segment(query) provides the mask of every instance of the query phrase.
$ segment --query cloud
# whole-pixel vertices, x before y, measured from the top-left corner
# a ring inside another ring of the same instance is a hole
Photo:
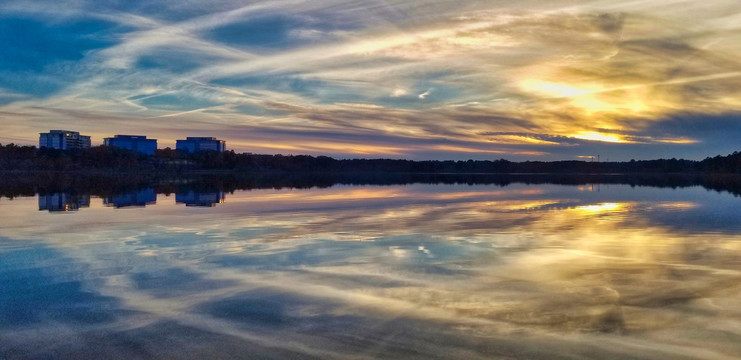
[[[418,95],[419,100],[420,99],[424,99],[434,91],[434,88],[429,88],[429,89],[422,93]]]
[[[395,88],[391,94],[391,97],[400,97],[408,94],[408,91],[405,89],[400,88]]]
[[[460,141],[477,146],[463,146],[442,156],[486,156],[487,151],[529,152],[550,159],[572,156],[572,148],[593,146],[598,139],[619,141],[617,159],[642,152],[656,155],[683,148],[686,154],[698,150],[693,144],[712,144],[712,152],[732,152],[736,145],[727,141],[714,141],[691,134],[693,125],[684,120],[685,129],[668,129],[668,134],[656,134],[654,125],[683,114],[730,115],[741,110],[738,31],[734,1],[696,2],[662,0],[649,3],[618,4],[604,1],[562,1],[550,3],[408,2],[379,3],[359,1],[302,2],[274,1],[246,4],[236,1],[216,1],[207,6],[191,2],[165,1],[156,6],[139,1],[115,5],[80,0],[63,8],[54,2],[3,2],[5,34],[23,29],[12,24],[31,23],[37,28],[55,30],[54,46],[44,46],[45,60],[35,65],[20,60],[1,71],[0,111],[25,115],[0,119],[5,127],[13,122],[19,137],[32,141],[54,118],[47,108],[75,129],[99,131],[94,117],[120,119],[115,126],[127,128],[129,121],[162,138],[178,138],[178,129],[201,131],[206,123],[216,136],[228,138],[235,128],[307,129],[384,136],[410,142],[394,145],[401,156],[419,154],[413,140]],[[5,59],[22,59],[32,48],[14,44]],[[253,151],[243,139],[233,139],[238,151]],[[429,147],[430,154],[446,154],[437,144]],[[69,110],[83,111],[91,116],[76,118]],[[329,155],[338,154],[335,146],[326,146]],[[371,145],[358,138],[358,148]]]

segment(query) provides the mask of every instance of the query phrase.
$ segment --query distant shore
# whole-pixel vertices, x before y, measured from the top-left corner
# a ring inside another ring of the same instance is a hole
[[[409,174],[645,174],[652,173],[675,174],[713,173],[724,174],[741,174],[741,153],[737,152],[724,156],[709,157],[700,161],[679,159],[634,160],[623,162],[601,162],[576,160],[515,162],[503,159],[489,160],[437,160],[419,161],[399,159],[336,159],[325,156],[295,155],[264,155],[245,153],[206,151],[194,153],[187,153],[170,149],[158,149],[153,156],[108,146],[100,146],[77,150],[58,150],[8,144],[0,147],[0,171],[7,173],[17,171],[44,173],[48,172],[126,176],[145,176],[201,174],[221,174],[225,175],[279,172],[300,173],[314,172],[327,173],[386,173]]]
[[[365,186],[382,186],[412,184],[483,185],[504,187],[514,184],[550,184],[572,186],[619,185],[680,188],[700,186],[710,190],[725,191],[741,197],[741,174],[676,173],[588,174],[560,173],[514,174],[469,173],[418,173],[346,172],[295,172],[279,171],[247,172],[203,171],[179,173],[114,173],[108,172],[13,171],[0,173],[0,195],[9,198],[61,192],[76,194],[89,194],[99,196],[109,196],[152,187],[157,193],[173,193],[193,189],[207,191],[230,192],[238,190],[295,188],[299,189],[328,187],[338,185]]]

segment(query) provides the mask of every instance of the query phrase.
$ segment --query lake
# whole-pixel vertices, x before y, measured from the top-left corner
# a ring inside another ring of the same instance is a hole
[[[0,198],[0,359],[31,358],[123,359],[150,358],[371,359],[375,358],[528,359],[741,359],[741,199],[735,193],[698,186],[658,187],[608,183],[564,185],[515,183],[415,183],[380,185],[326,184],[322,187],[229,189],[205,186],[139,186],[117,191],[58,190]]]

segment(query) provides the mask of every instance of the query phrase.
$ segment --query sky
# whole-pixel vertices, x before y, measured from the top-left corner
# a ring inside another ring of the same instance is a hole
[[[0,143],[38,144],[38,133],[62,128],[93,136],[93,145],[114,134],[146,135],[158,139],[159,147],[174,147],[175,140],[191,136],[213,136],[227,141],[228,150],[266,154],[305,154],[352,158],[562,160],[600,158],[604,160],[671,158],[699,159],[741,150],[741,8],[737,0],[568,1],[374,0],[271,1],[217,0],[1,0],[0,9]]]

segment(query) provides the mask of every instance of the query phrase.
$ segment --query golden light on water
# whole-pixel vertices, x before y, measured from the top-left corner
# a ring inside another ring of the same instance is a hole
[[[392,319],[395,330],[411,321],[418,331],[399,331],[398,346],[419,349],[412,334],[423,334],[426,347],[433,336],[440,345],[431,351],[460,350],[471,359],[497,358],[464,341],[473,337],[491,349],[510,345],[517,349],[537,347],[556,355],[585,347],[599,359],[736,359],[740,354],[734,336],[715,336],[719,332],[735,334],[738,327],[739,261],[738,203],[728,194],[706,192],[709,198],[687,199],[699,189],[657,190],[605,184],[600,191],[586,193],[587,187],[515,184],[504,187],[461,185],[351,186],[304,189],[256,189],[228,194],[221,204],[202,212],[178,204],[172,197],[160,196],[156,205],[125,212],[104,206],[99,198],[75,216],[58,217],[39,211],[37,198],[18,198],[0,208],[8,258],[17,247],[53,249],[61,254],[49,259],[37,256],[10,263],[12,274],[64,264],[75,273],[59,273],[53,281],[68,282],[71,276],[85,280],[84,286],[118,301],[122,310],[146,313],[149,318],[182,321],[198,331],[250,338],[266,328],[264,339],[279,336],[303,345],[302,351],[321,351],[337,344],[325,357],[344,358],[352,355],[334,333],[323,333],[339,313],[352,338],[386,349],[387,341],[375,329]],[[300,324],[296,327],[263,322],[262,300],[287,307],[279,316]],[[116,325],[129,328],[136,341],[149,342],[149,333],[122,317]],[[718,209],[729,215],[708,226],[706,219]],[[26,337],[6,337],[27,345],[45,333]],[[110,303],[91,305],[94,310],[109,311]],[[69,326],[70,331],[87,332],[87,328]],[[709,348],[720,356],[703,356]],[[119,262],[126,260],[126,269],[119,270]],[[207,339],[198,345],[216,346]],[[178,338],[178,328],[167,333]],[[35,323],[43,330],[47,323]]]
[[[576,210],[588,213],[598,213],[616,211],[622,209],[625,205],[621,203],[614,203],[610,202],[608,203],[603,203],[592,205],[579,206],[574,209]]]

